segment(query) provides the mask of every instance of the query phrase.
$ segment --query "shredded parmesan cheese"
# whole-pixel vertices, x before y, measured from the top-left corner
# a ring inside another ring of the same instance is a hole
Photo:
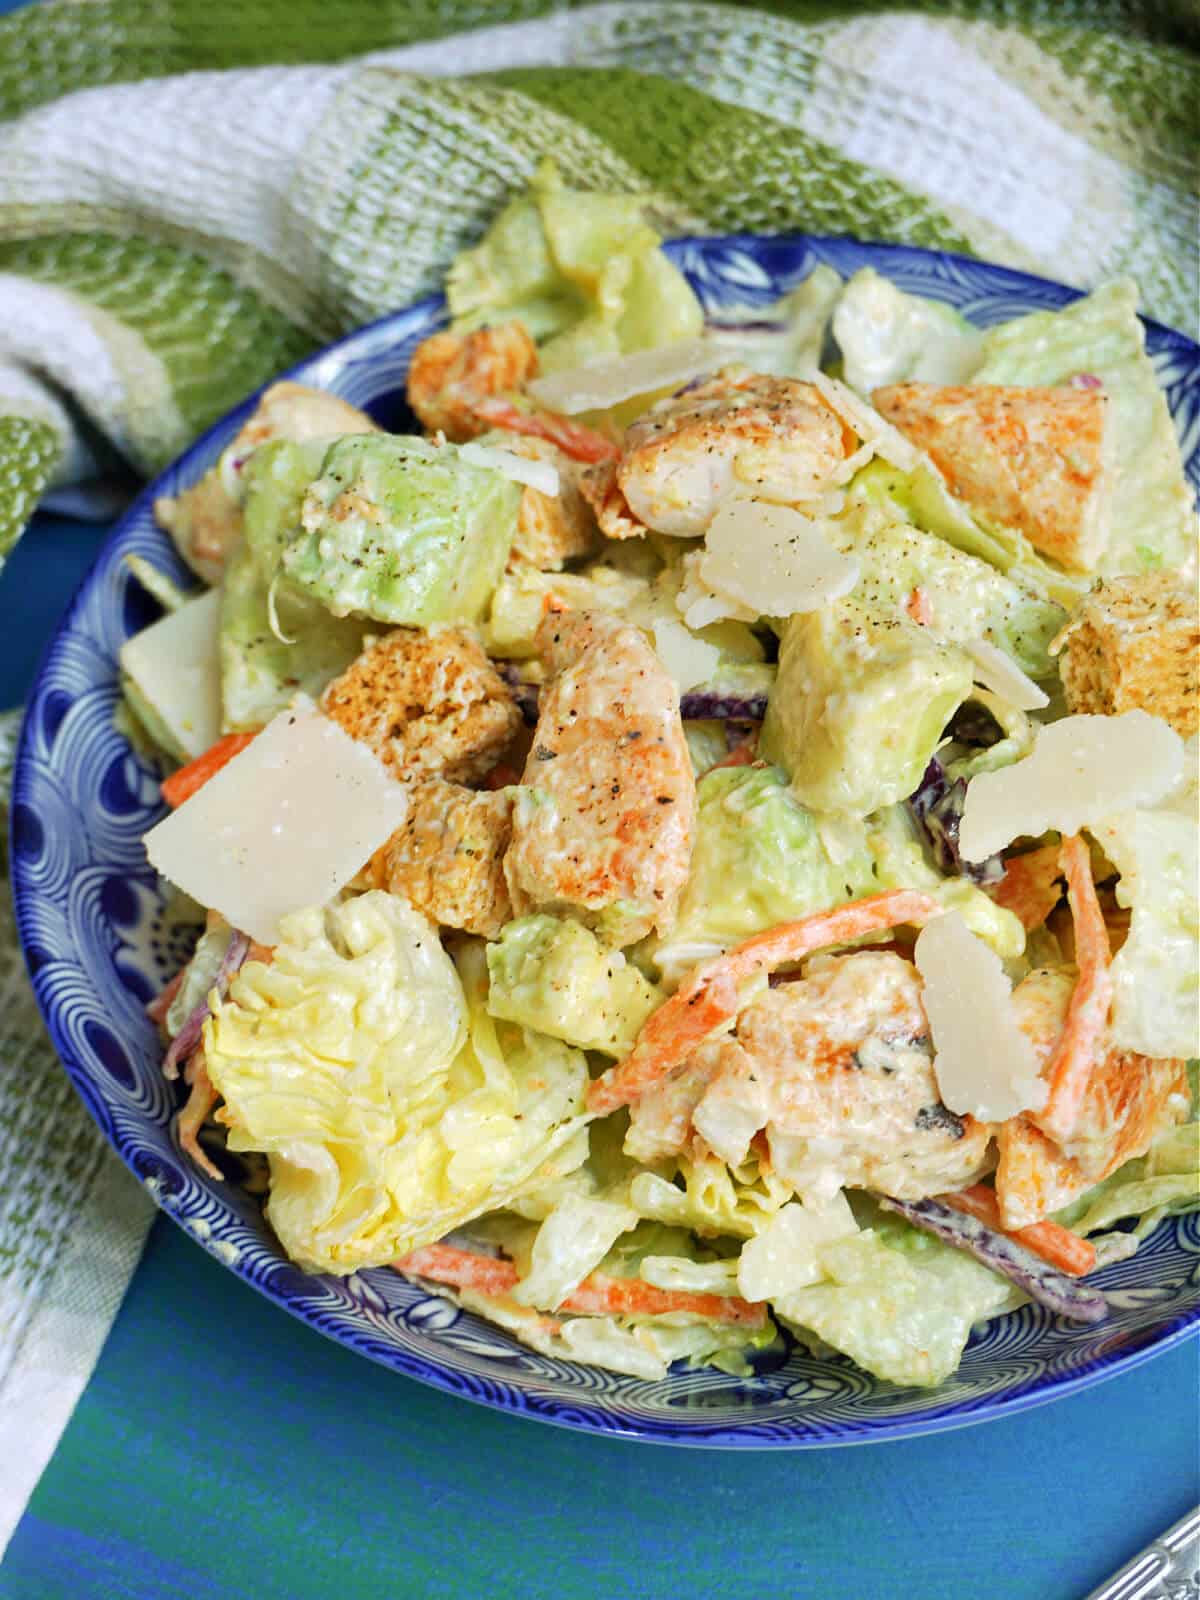
[[[924,982],[923,1002],[934,1045],[933,1069],[942,1102],[954,1113],[970,1115],[983,1122],[1002,1122],[1024,1111],[1041,1109],[1048,1093],[1033,1044],[1020,1028],[1009,984],[1000,961],[988,945],[971,933],[958,913],[951,912],[928,923],[918,935],[913,958]]]
[[[550,462],[532,457],[523,456],[503,448],[470,441],[460,447],[459,456],[470,465],[497,470],[507,478],[533,488],[548,496],[557,497],[560,487],[558,469]]]
[[[959,838],[960,853],[967,861],[982,861],[1021,836],[1038,837],[1050,828],[1069,835],[1118,811],[1149,808],[1173,792],[1184,778],[1184,741],[1167,723],[1138,709],[1117,716],[1071,715],[1040,729],[1032,753],[1009,767],[976,775],[968,785]]]
[[[668,619],[659,619],[654,622],[653,633],[656,652],[681,693],[711,678],[717,671],[720,661],[720,651],[714,646],[696,637],[681,623]]]
[[[979,639],[966,643],[965,650],[975,664],[974,681],[993,692],[1002,700],[1022,711],[1040,710],[1049,704],[1049,697],[1001,649],[985,640]]]
[[[539,404],[568,415],[609,408],[625,400],[686,381],[722,366],[722,355],[707,338],[693,338],[651,350],[601,360],[576,369],[550,374],[527,383],[527,391]]]
[[[700,564],[700,574],[708,587],[735,600],[757,615],[782,616],[818,609],[828,601],[848,594],[859,578],[858,564],[830,544],[817,521],[792,507],[736,497],[722,503],[707,531],[705,552]]]
[[[303,696],[297,696],[290,709],[281,713],[179,809],[148,832],[144,839],[151,864],[174,884],[264,945],[277,943],[279,918],[300,908],[324,904],[353,877],[404,820],[408,809],[408,789],[394,779],[367,746],[354,740]]]
[[[756,621],[759,613],[725,595],[717,595],[704,580],[701,568],[704,553],[702,549],[685,555],[682,562],[683,581],[676,597],[676,606],[689,629],[696,631],[713,622],[721,620]]]

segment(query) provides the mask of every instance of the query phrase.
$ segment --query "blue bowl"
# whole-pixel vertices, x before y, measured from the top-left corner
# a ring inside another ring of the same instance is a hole
[[[184,579],[185,571],[151,513],[155,496],[180,492],[209,468],[252,408],[252,398],[215,426],[141,494],[98,556],[48,646],[28,708],[17,760],[12,818],[12,867],[19,930],[41,1011],[67,1072],[113,1147],[171,1217],[246,1282],[316,1330],[406,1376],[487,1405],[568,1427],[685,1446],[804,1448],[915,1435],[1018,1412],[1128,1369],[1185,1338],[1200,1320],[1200,1214],[1166,1221],[1133,1258],[1098,1275],[1113,1311],[1099,1328],[1070,1324],[1033,1305],[993,1322],[972,1339],[957,1375],[933,1392],[877,1383],[843,1358],[816,1359],[797,1350],[748,1380],[684,1370],[654,1384],[535,1354],[501,1331],[384,1269],[342,1278],[306,1275],[286,1259],[250,1195],[198,1172],[178,1148],[173,1123],[178,1091],[160,1073],[161,1047],[143,1008],[186,958],[195,929],[180,922],[145,859],[141,835],[162,813],[157,774],[114,727],[118,648],[155,613],[123,561],[136,552]],[[980,326],[1071,302],[1078,292],[1048,281],[945,253],[827,238],[736,236],[676,241],[668,248],[707,305],[769,303],[825,262],[844,276],[870,264],[902,287],[949,303]],[[291,375],[364,407],[386,426],[405,427],[404,378],[413,347],[444,322],[444,302],[437,296],[362,329],[296,367]],[[1200,482],[1200,347],[1176,332],[1147,322],[1147,343],[1179,429],[1191,482]]]

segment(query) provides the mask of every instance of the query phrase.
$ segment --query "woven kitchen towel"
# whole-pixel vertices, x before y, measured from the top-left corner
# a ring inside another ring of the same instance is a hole
[[[234,8],[197,0],[46,0],[0,22],[0,562],[44,494],[102,479],[116,459],[149,473],[248,391],[322,341],[433,289],[455,251],[476,239],[504,199],[551,153],[569,184],[643,193],[666,232],[809,229],[959,249],[1082,284],[1123,272],[1137,277],[1148,312],[1189,328],[1196,321],[1200,26],[1193,0],[947,0],[904,8],[804,0],[755,7],[654,1],[567,6],[544,0],[243,0]],[[46,1044],[21,972],[8,910],[0,910],[0,1382],[0,1546],[90,1370],[141,1246],[149,1207],[102,1146]]]

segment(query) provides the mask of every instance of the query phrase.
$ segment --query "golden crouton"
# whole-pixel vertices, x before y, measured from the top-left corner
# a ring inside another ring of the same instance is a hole
[[[424,427],[431,432],[441,431],[452,441],[461,442],[475,437],[496,425],[480,416],[480,401],[521,390],[526,380],[536,375],[538,364],[537,348],[522,323],[516,321],[459,335],[446,330],[433,335],[421,342],[414,351],[407,377],[407,401]]]
[[[241,462],[261,445],[280,438],[294,442],[379,431],[373,421],[364,413],[333,394],[291,382],[281,382],[270,386],[221,458],[226,468],[218,464],[178,497],[159,497],[153,506],[157,521],[170,533],[186,563],[211,585],[220,582],[227,556],[242,534],[242,510],[234,489]]]
[[[1172,574],[1155,573],[1100,582],[1083,601],[1078,612],[1055,642],[1067,705],[1071,712],[1113,714],[1141,708],[1166,720],[1185,738],[1196,732],[1200,723],[1200,610],[1196,594]]]
[[[321,708],[353,737],[368,745],[399,779],[442,777],[462,783],[480,778],[493,767],[522,725],[521,713],[511,693],[488,660],[470,628],[443,625],[425,630],[400,628],[373,642],[322,693]]]
[[[930,456],[951,489],[988,523],[1022,532],[1036,548],[1073,571],[1090,571],[1104,553],[1108,539],[1109,476],[1105,468],[1104,434],[1108,403],[1103,391],[1051,387],[979,385],[944,387],[920,383],[905,383],[875,390],[871,399],[881,414]]]
[[[552,497],[530,486],[524,487],[518,513],[517,528],[509,559],[510,570],[531,566],[543,571],[560,571],[567,561],[592,554],[599,546],[600,538],[596,519],[579,488],[583,467],[548,439],[506,431],[487,435],[481,442],[533,460],[545,461],[558,471],[559,493]]]
[[[406,821],[372,859],[367,873],[372,884],[407,898],[413,906],[438,924],[492,939],[512,917],[512,908],[503,871],[503,860],[511,835],[512,797],[508,791],[474,791],[436,778],[413,786],[411,807]]]

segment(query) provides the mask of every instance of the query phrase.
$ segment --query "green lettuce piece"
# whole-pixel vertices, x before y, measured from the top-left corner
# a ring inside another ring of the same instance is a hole
[[[673,929],[653,950],[654,962],[671,978],[765,928],[871,893],[875,890],[874,862],[862,829],[853,849],[836,862],[827,851],[816,816],[792,795],[785,771],[772,767],[726,767],[706,773],[697,783],[697,812],[690,872]]]
[[[764,306],[722,304],[716,313],[720,326],[709,325],[708,336],[724,361],[743,363],[755,371],[785,377],[803,377],[820,364],[826,331],[844,286],[838,272],[823,264],[818,266],[794,289],[777,301]],[[762,326],[767,323],[778,324],[773,329]]]
[[[449,272],[446,290],[455,332],[518,318],[536,340],[546,341],[540,353],[543,372],[568,369],[598,358],[665,345],[701,332],[704,312],[685,278],[659,250],[660,238],[644,219],[645,197],[584,192],[566,188],[551,159],[538,168],[527,192],[508,202],[479,245],[458,255]]]
[[[796,1290],[774,1302],[775,1315],[803,1339],[808,1333],[852,1358],[863,1369],[888,1382],[926,1388],[935,1386],[954,1374],[975,1323],[1013,1308],[1020,1300],[1007,1282],[963,1253],[909,1227],[906,1233],[879,1227],[821,1244],[817,1255],[829,1281]]]
[[[166,1013],[165,1024],[168,1037],[172,1038],[179,1033],[194,1010],[206,999],[213,987],[233,936],[233,931],[227,922],[221,919],[202,934],[191,959],[185,969],[182,983]]]
[[[619,953],[603,949],[593,933],[576,921],[536,913],[508,923],[497,940],[487,946],[486,956],[490,982],[487,1005],[491,1015],[532,1028],[581,1048],[597,1050],[617,1058],[627,1053],[643,1023],[665,996]]]
[[[333,442],[303,499],[299,528],[282,549],[279,569],[302,591],[340,618],[353,613],[391,624],[423,625],[448,621],[473,621],[482,614],[502,573],[515,532],[521,486],[492,469],[467,464],[454,445],[436,446],[416,436],[355,435]]]
[[[124,557],[124,562],[140,585],[169,613],[177,610],[194,596],[195,591],[180,587],[165,572],[141,556],[130,554]]]
[[[968,554],[916,525],[891,519],[865,508],[828,524],[830,536],[859,562],[861,575],[851,595],[877,618],[904,618],[913,588],[921,587],[929,601],[933,617],[928,631],[943,643],[962,644],[987,639],[1009,654],[1025,672],[1036,678],[1052,677],[1055,670],[1048,647],[1067,619],[1064,608],[974,555]]]
[[[955,647],[942,644],[906,616],[880,618],[855,598],[845,598],[788,619],[782,634],[777,678],[760,739],[761,754],[788,769],[796,797],[816,811],[858,818],[905,798],[916,788],[952,713],[971,694],[973,671],[970,659]]]
[[[361,620],[334,618],[323,605],[303,593],[280,572],[281,553],[300,530],[300,508],[309,484],[320,471],[329,443],[274,441],[257,449],[244,469],[244,537],[227,561],[221,588],[219,653],[224,731],[247,731],[262,726],[302,692],[314,698],[360,653],[367,627]]]
[[[866,820],[867,842],[875,862],[876,889],[910,888],[923,890],[949,910],[959,912],[970,931],[987,942],[1002,960],[1014,959],[1023,953],[1025,944],[1024,928],[1017,917],[964,877],[943,878],[928,862],[908,806],[898,805],[884,809]]]
[[[849,507],[866,506],[885,514],[888,520],[908,523],[937,536],[956,549],[985,561],[1029,592],[1071,610],[1075,607],[1091,581],[1085,577],[1065,573],[1047,560],[1019,532],[982,528],[962,502],[950,493],[944,481],[927,461],[908,474],[877,458],[855,474],[847,493]]]
[[[1200,1015],[1200,907],[1197,899],[1200,865],[1198,858],[1195,793],[1194,788],[1175,806],[1119,814],[1088,829],[1120,874],[1116,889],[1117,903],[1132,909],[1129,935],[1111,964],[1115,987],[1111,1037],[1118,1047],[1154,1057],[1192,1057],[1200,1052],[1197,1020]]]
[[[361,652],[367,625],[355,618],[335,619],[316,601],[306,597],[285,580],[267,581],[263,576],[248,545],[244,543],[229,557],[222,586],[219,643],[223,731],[250,731],[262,726],[289,704],[298,691],[315,698]]]
[[[1160,1135],[1145,1156],[1130,1161],[1055,1215],[1055,1220],[1081,1234],[1093,1234],[1112,1227],[1114,1223],[1131,1218],[1139,1219],[1132,1236],[1144,1239],[1165,1215],[1200,1209],[1200,1122],[1190,1121],[1177,1126]]]
[[[727,1235],[742,1239],[753,1237],[794,1195],[793,1189],[768,1166],[761,1167],[753,1153],[739,1168],[731,1169],[715,1155],[696,1152],[680,1161],[673,1181],[658,1171],[638,1169],[628,1185],[629,1202],[642,1218],[712,1238]],[[658,1243],[652,1254],[680,1253]]]
[[[909,811],[899,804],[865,818],[830,825],[794,798],[785,773],[779,767],[738,767],[709,771],[697,782],[697,813],[690,873],[671,934],[646,948],[647,956],[668,981],[676,981],[692,966],[767,928],[891,888],[920,888],[963,916],[969,927],[1006,959],[1021,954],[1024,938],[1019,921],[966,878],[943,878],[928,862]]]
[[[1059,312],[1037,312],[995,327],[985,336],[983,360],[972,381],[985,384],[1059,385],[1082,373],[1100,377],[1110,404],[1106,433],[1114,479],[1111,504],[1111,531],[1107,549],[1096,569],[1103,576],[1182,567],[1196,552],[1197,527],[1192,494],[1183,472],[1180,451],[1166,399],[1145,349],[1144,329],[1137,315],[1138,288],[1130,280],[1108,283]]]
[[[562,1175],[587,1149],[575,1136],[585,1125],[586,1058],[559,1041],[496,1022],[486,1011],[486,964],[478,945],[467,941],[457,951],[457,971],[428,922],[399,897],[374,890],[331,907],[310,909],[285,918],[271,964],[247,962],[204,1027],[208,1073],[225,1102],[230,1149],[266,1152],[272,1174],[267,1214],[289,1256],[307,1270],[343,1273],[390,1262],[491,1210],[500,1209],[525,1187]]]
[[[868,399],[874,389],[908,380],[952,386],[969,380],[981,360],[983,336],[948,305],[906,293],[868,266],[855,273],[847,283],[833,314],[833,334],[843,356],[843,379]]]
[[[495,587],[487,614],[479,630],[490,655],[510,659],[527,659],[536,655],[535,636],[545,614],[545,602],[553,596],[569,609],[609,611],[624,615],[632,605],[648,593],[650,580],[636,574],[623,572],[603,562],[579,572],[546,572],[524,565],[504,574]]]

